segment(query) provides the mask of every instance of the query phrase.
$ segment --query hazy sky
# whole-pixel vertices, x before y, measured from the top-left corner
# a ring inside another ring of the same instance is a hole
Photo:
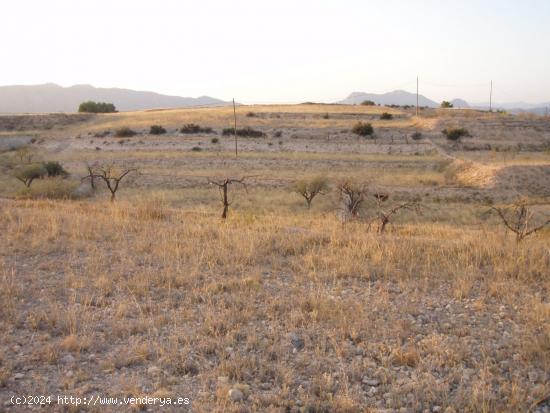
[[[396,89],[415,90],[416,75],[420,77],[421,93],[436,100],[459,97],[475,102],[488,100],[490,79],[494,81],[494,101],[550,102],[550,0],[544,0],[432,0],[372,0],[195,0],[93,0],[4,0],[1,7],[0,33],[2,58],[0,84],[35,84],[53,82],[66,86],[85,83],[100,87],[122,87],[185,96],[208,95],[224,99],[234,98],[243,103],[268,102],[335,101],[343,98],[353,91],[384,92]]]

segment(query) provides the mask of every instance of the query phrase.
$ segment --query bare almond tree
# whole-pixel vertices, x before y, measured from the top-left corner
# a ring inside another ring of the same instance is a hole
[[[81,182],[85,182],[83,181],[88,180],[90,181],[90,185],[93,190],[95,190],[95,183],[94,166],[87,163],[86,166],[86,167],[88,174],[81,179]]]
[[[301,180],[296,182],[293,186],[292,191],[300,195],[305,199],[308,209],[311,209],[311,204],[314,198],[318,195],[324,195],[328,189],[328,180],[324,177],[316,177],[310,180]]]
[[[228,199],[228,189],[229,185],[236,183],[241,185],[246,188],[245,177],[239,179],[226,177],[226,178],[219,180],[215,180],[209,179],[208,181],[210,185],[217,186],[220,192],[221,202],[223,206],[223,211],[221,217],[222,219],[226,219],[228,214],[228,209],[231,204]]]
[[[490,210],[497,212],[503,224],[516,235],[516,240],[518,243],[528,236],[533,234],[544,228],[546,226],[550,224],[550,219],[538,225],[531,225],[531,221],[534,215],[528,205],[526,200],[520,199],[510,206],[501,208],[493,206]]]
[[[348,216],[353,218],[357,217],[361,204],[364,202],[367,191],[366,185],[359,184],[355,184],[350,181],[344,181],[338,185],[338,189],[342,206],[343,212]]]
[[[109,164],[107,165],[101,165],[93,167],[93,172],[91,175],[104,181],[111,194],[111,203],[115,200],[116,193],[122,180],[130,174],[138,171],[138,168],[130,168],[118,167],[113,164]]]
[[[413,210],[418,211],[420,208],[420,204],[416,201],[409,201],[411,202],[406,202],[395,206],[389,209],[381,210],[383,209],[379,208],[378,215],[378,220],[379,222],[377,232],[380,234],[384,232],[386,227],[390,222],[390,219],[401,210]]]

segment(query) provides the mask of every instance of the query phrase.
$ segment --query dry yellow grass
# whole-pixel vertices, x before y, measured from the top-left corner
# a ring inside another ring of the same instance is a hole
[[[240,410],[225,397],[228,388],[245,388],[246,406],[255,411],[279,410],[303,404],[312,408],[341,411],[375,407],[382,393],[390,392],[386,407],[408,406],[416,411],[435,404],[452,411],[521,411],[550,389],[543,373],[549,369],[550,323],[546,304],[536,293],[550,286],[549,237],[544,234],[518,245],[490,226],[480,230],[425,223],[396,226],[383,238],[367,230],[363,223],[341,224],[335,215],[234,213],[227,222],[220,222],[212,208],[173,209],[156,198],[130,204],[45,201],[2,202],[1,230],[4,235],[1,274],[3,344],[9,348],[25,342],[25,354],[3,360],[2,368],[11,370],[30,363],[40,376],[64,383],[67,392],[89,395],[88,382],[112,396],[127,391],[124,380],[134,376],[136,389],[190,396],[197,411]],[[287,335],[295,333],[305,340],[304,349],[294,353]],[[365,375],[376,382],[376,395],[368,396],[369,386],[363,383]],[[34,375],[21,379],[30,386],[36,386]],[[66,354],[72,354],[76,362],[61,361]],[[84,370],[80,363],[93,360]]]
[[[420,120],[414,118],[405,112],[390,108],[380,107],[337,105],[242,105],[237,107],[238,123],[253,127],[272,126],[275,122],[278,128],[320,128],[333,127],[350,128],[350,121],[358,117],[370,120],[375,127],[425,127],[433,125],[433,121],[428,119]],[[172,128],[178,128],[188,123],[195,123],[200,125],[221,128],[233,127],[233,107],[217,107],[215,108],[195,108],[156,110],[97,115],[93,120],[85,124],[86,131],[99,131],[129,126],[136,128],[148,128],[155,123]],[[378,118],[382,112],[390,112],[396,117],[389,121],[382,121]],[[73,125],[66,129],[74,134],[83,129],[81,125]],[[245,116],[250,112],[255,113],[253,117]],[[328,119],[322,118],[326,113],[330,114]]]
[[[423,111],[418,119],[410,112],[359,106],[299,105],[238,107],[241,122],[268,132],[268,138],[242,139],[238,159],[232,154],[232,139],[211,143],[212,135],[137,136],[123,141],[93,133],[126,125],[139,130],[156,123],[172,128],[191,122],[220,129],[231,125],[231,108],[206,108],[114,114],[41,134],[33,147],[38,160],[59,160],[73,176],[63,183],[78,186],[86,162],[100,161],[139,167],[141,175],[123,182],[115,203],[108,203],[105,191],[88,192],[88,182],[79,186],[85,196],[74,201],[0,199],[0,400],[21,391],[80,395],[182,396],[191,398],[193,411],[322,412],[388,411],[493,412],[543,411],[544,400],[550,393],[550,309],[546,292],[550,287],[550,231],[544,230],[518,244],[488,211],[487,202],[504,203],[517,196],[517,188],[524,186],[539,215],[549,214],[544,182],[548,155],[541,151],[546,132],[538,121],[460,111]],[[389,192],[388,208],[404,200],[421,198],[422,211],[402,211],[380,236],[367,219],[375,217],[374,199],[370,194],[358,220],[341,223],[336,185],[345,178],[368,184],[371,192]],[[206,177],[252,175],[248,189],[231,187],[229,220],[220,221],[219,193],[206,184]],[[496,132],[524,128],[529,121],[537,127],[523,137],[503,135],[505,143],[523,139],[529,150],[519,149],[512,164],[494,150],[483,149]],[[292,181],[324,174],[332,186],[328,194],[315,198],[310,212],[300,197],[288,191]],[[15,197],[19,183],[8,173],[16,163],[12,152],[0,154],[0,196]],[[440,134],[441,125],[467,123],[478,134],[463,144],[449,144]],[[378,142],[356,138],[347,131],[359,119],[374,122]],[[36,182],[33,195],[53,195],[60,180],[47,179]],[[446,154],[459,160],[451,184],[444,179],[452,168]],[[381,110],[396,113],[394,121],[379,121]],[[233,402],[227,391],[240,390],[244,400]],[[411,132],[420,129],[425,137],[413,142]],[[121,409],[93,408],[89,411],[117,411]],[[518,186],[508,188],[513,175]]]

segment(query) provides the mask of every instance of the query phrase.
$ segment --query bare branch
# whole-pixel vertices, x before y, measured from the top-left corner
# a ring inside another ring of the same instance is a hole
[[[228,199],[228,187],[232,184],[236,183],[242,185],[247,191],[247,185],[245,181],[253,176],[246,176],[241,178],[231,178],[227,177],[223,179],[219,180],[208,179],[208,184],[217,186],[219,190],[223,209],[221,217],[222,219],[226,219],[227,217],[229,207],[231,204]]]
[[[519,242],[528,236],[534,234],[550,224],[550,219],[537,226],[530,228],[529,224],[534,214],[529,208],[526,200],[520,199],[512,205],[504,208],[492,207],[491,206],[490,211],[496,211],[504,226],[516,234],[516,241]]]

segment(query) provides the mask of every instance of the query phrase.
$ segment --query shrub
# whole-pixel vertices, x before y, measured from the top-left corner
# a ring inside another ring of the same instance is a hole
[[[165,128],[160,125],[152,125],[150,128],[150,132],[148,132],[152,135],[157,135],[164,134],[167,132]]]
[[[414,132],[411,136],[413,140],[420,140],[422,137],[422,133],[417,131],[415,132]]]
[[[257,115],[253,112],[251,111],[246,113],[246,117],[254,117]]]
[[[282,135],[282,131],[276,131],[273,136],[277,138],[280,138]]]
[[[209,127],[204,127],[204,128],[196,124],[190,123],[185,125],[180,129],[180,133],[186,134],[205,133],[213,133],[213,129]]]
[[[363,100],[365,101],[361,102],[361,105],[366,106],[374,106],[376,105],[374,101],[370,100]]]
[[[369,123],[365,123],[360,121],[355,124],[352,129],[352,132],[360,136],[369,136],[373,135],[374,131],[373,126]]]
[[[471,136],[468,130],[464,128],[447,128],[442,131],[442,132],[447,138],[448,139],[452,141],[457,141],[461,139],[462,137],[466,137]]]
[[[47,176],[50,177],[54,177],[58,176],[62,177],[66,177],[68,174],[67,172],[59,162],[55,161],[50,161],[48,162],[44,162],[43,165],[45,169],[47,172]]]
[[[118,137],[131,137],[136,135],[136,132],[131,129],[127,127],[123,127],[118,129],[115,131],[115,136]]]
[[[202,151],[202,148],[198,146],[195,146],[190,149],[195,152],[199,152]]]
[[[266,134],[261,131],[255,130],[249,127],[238,129],[236,131],[237,136],[244,137],[264,137],[265,135]],[[234,134],[236,129],[232,128],[224,128],[222,134],[225,136],[229,136]]]
[[[211,143],[215,144],[219,143],[219,139],[216,137],[215,137],[211,139]]]
[[[47,176],[48,172],[43,164],[30,164],[15,169],[14,174],[15,178],[19,180],[28,188],[29,188],[34,180],[40,178]]]
[[[87,101],[80,104],[77,112],[86,113],[112,113],[117,112],[114,104],[110,103],[102,102]]]
[[[323,117],[321,118],[325,119],[329,119],[329,114],[327,113],[321,116]]]
[[[393,115],[392,114],[387,112],[383,112],[380,117],[381,120],[389,120],[393,119]]]
[[[451,102],[447,101],[443,101],[440,106],[442,108],[453,108],[454,105]]]

